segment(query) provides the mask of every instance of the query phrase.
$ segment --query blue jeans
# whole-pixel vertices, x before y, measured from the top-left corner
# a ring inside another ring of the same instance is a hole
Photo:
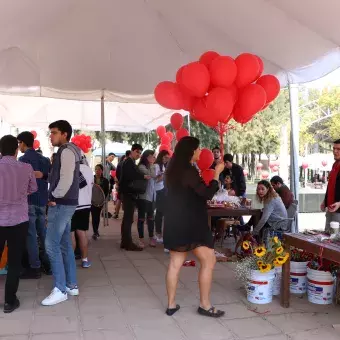
[[[45,206],[42,207],[33,205],[29,205],[28,209],[29,217],[29,225],[27,239],[27,251],[28,251],[30,267],[36,269],[40,268],[41,264],[39,256],[39,248],[37,236],[38,235],[40,239],[41,244],[43,248],[44,256],[47,260],[44,244],[45,244],[46,232],[45,218],[46,208]]]
[[[48,223],[45,246],[50,262],[54,281],[54,287],[58,288],[60,291],[65,292],[67,287],[72,288],[77,285],[76,274],[76,266],[74,252],[72,247],[71,234],[71,219],[77,206],[55,205],[57,206],[50,206],[48,210]]]

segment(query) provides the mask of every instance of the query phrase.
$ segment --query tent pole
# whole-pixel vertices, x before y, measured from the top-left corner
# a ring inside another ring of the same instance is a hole
[[[290,143],[290,156],[291,160],[290,173],[290,187],[294,195],[295,199],[299,201],[299,167],[298,163],[299,147],[299,126],[300,122],[299,113],[299,88],[297,84],[289,84],[289,89],[290,111],[291,134]],[[298,232],[298,220],[296,222],[295,230],[292,230],[292,232]]]
[[[190,136],[191,129],[190,116],[190,115],[189,113],[187,116],[188,130]]]
[[[107,174],[106,159],[106,153],[105,148],[106,144],[105,131],[105,109],[104,105],[105,101],[105,92],[106,91],[102,90],[101,99],[101,134],[102,154],[102,163],[104,170],[104,177],[108,178],[110,176]],[[104,227],[109,225],[108,224],[108,203],[106,199],[104,206],[103,216],[104,214],[103,221]]]

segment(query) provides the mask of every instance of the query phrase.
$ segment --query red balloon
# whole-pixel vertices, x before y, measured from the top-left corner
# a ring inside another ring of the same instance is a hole
[[[178,142],[180,140],[184,137],[189,136],[189,133],[187,129],[183,128],[179,129],[176,133],[176,138]]]
[[[183,116],[179,113],[175,113],[171,116],[170,121],[170,122],[172,126],[175,130],[179,130],[182,126],[184,121]]]
[[[163,126],[158,126],[156,130],[157,135],[161,138],[166,134],[166,128]]]
[[[275,163],[271,161],[270,163],[269,161],[269,167],[272,168],[275,166]]]
[[[208,149],[205,148],[201,150],[201,151],[199,159],[197,163],[197,165],[201,171],[203,171],[210,168],[214,160],[214,157],[212,151]]]
[[[248,53],[243,53],[238,56],[235,60],[235,62],[237,66],[237,75],[235,81],[235,83],[238,88],[242,88],[250,84],[256,80],[258,75],[260,71],[260,66],[257,57],[252,54]]]
[[[267,171],[263,171],[262,173],[262,177],[263,179],[267,179],[269,176],[269,172]]]
[[[207,169],[203,171],[202,171],[201,175],[206,185],[210,185],[208,184],[214,179],[215,171],[212,169]]]
[[[233,116],[235,120],[240,123],[246,123],[251,120],[251,119],[256,113],[262,109],[266,102],[266,94],[264,90],[260,85],[254,84],[250,84],[245,87],[240,91],[238,99],[236,105],[235,103],[235,108]]]
[[[234,84],[231,85],[231,86],[226,89],[231,93],[231,94],[233,98],[234,102],[235,103],[236,103],[238,96],[238,89],[236,85]]]
[[[263,87],[266,93],[267,97],[266,105],[267,104],[271,102],[279,95],[280,91],[280,84],[278,78],[273,75],[264,75],[257,80],[256,84],[257,84]]]
[[[218,122],[217,118],[208,111],[206,106],[206,102],[205,98],[204,98],[197,101],[196,102],[193,109],[193,114],[196,120],[201,122],[211,127],[216,127],[218,123]]]
[[[37,137],[37,132],[33,130],[31,132],[33,135],[35,140]]]
[[[167,137],[169,138],[170,142],[173,140],[173,133],[170,131],[169,130],[166,134]]]
[[[326,160],[324,160],[320,163],[322,163],[322,167],[323,165],[324,167],[328,164]]]
[[[158,103],[162,106],[169,109],[178,110],[183,108],[184,104],[183,95],[180,88],[178,84],[169,81],[165,81],[160,83],[156,86],[156,87],[154,91],[155,98]]]
[[[169,149],[170,150],[166,150],[169,152],[169,157],[171,158],[173,154],[173,151]]]
[[[308,162],[303,162],[302,164],[302,168],[305,169],[307,169],[309,166]]]
[[[185,89],[185,92],[194,97],[204,97],[208,90],[210,83],[210,75],[208,70],[206,66],[198,62],[193,62],[183,67],[181,74],[180,79],[181,88]]]
[[[179,68],[176,74],[176,83],[181,84],[182,74],[184,67],[185,66],[183,66]]]
[[[257,79],[262,75],[264,68],[264,64],[262,60],[259,56],[255,55],[254,56],[256,57],[259,64],[259,72],[256,78]]]
[[[209,69],[211,64],[213,60],[220,56],[217,52],[211,51],[207,51],[200,57],[199,62],[203,64]]]
[[[248,176],[248,172],[245,168],[243,171],[244,176]]]
[[[111,170],[110,173],[111,177],[114,177],[112,178],[116,177],[116,171],[115,170]]]
[[[234,97],[232,91],[220,87],[216,87],[211,90],[208,95],[206,99],[206,103],[207,109],[211,114],[215,116],[216,120],[221,121],[229,118],[232,113],[234,105]]]
[[[262,163],[258,163],[256,167],[258,170],[263,168],[263,164]]]
[[[38,149],[40,147],[40,143],[39,140],[34,140],[33,144],[33,148],[36,149]]]
[[[211,82],[214,87],[222,87],[227,88],[231,86],[235,80],[237,75],[237,68],[234,59],[228,56],[219,56],[213,60],[210,66],[210,72]]]
[[[169,151],[170,147],[169,149],[169,145],[163,144],[161,144],[159,148],[159,152],[164,150]]]
[[[193,108],[196,98],[191,96],[186,93],[182,91],[183,105],[182,109],[190,112]]]
[[[279,169],[280,168],[276,165],[275,164],[272,168],[273,173],[274,172],[277,172]]]
[[[169,137],[166,133],[161,139],[161,144],[168,145],[166,144],[170,144],[170,142],[171,142]]]

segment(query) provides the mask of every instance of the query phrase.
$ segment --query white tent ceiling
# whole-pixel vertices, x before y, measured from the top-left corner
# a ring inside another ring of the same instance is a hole
[[[176,70],[182,65],[198,58],[201,53],[211,49],[223,54],[235,56],[243,52],[251,52],[263,58],[265,65],[265,72],[277,74],[283,87],[287,82],[296,83],[311,81],[326,75],[340,66],[340,22],[338,18],[340,11],[340,2],[333,0],[209,0],[60,0],[56,1],[36,0],[25,1],[15,0],[10,1],[0,0],[0,94],[17,94],[77,100],[98,100],[105,89],[105,100],[126,103],[153,102],[152,92],[158,81],[174,79]],[[118,125],[127,126],[124,115],[118,117],[116,105],[114,111],[107,110],[107,123],[115,113],[117,120],[112,121],[111,128],[119,130]],[[94,120],[88,121],[84,117],[96,113],[93,108],[82,114],[73,114],[78,125],[92,125]],[[126,116],[133,121],[140,113],[136,107]],[[158,108],[156,116],[164,114],[165,110]]]

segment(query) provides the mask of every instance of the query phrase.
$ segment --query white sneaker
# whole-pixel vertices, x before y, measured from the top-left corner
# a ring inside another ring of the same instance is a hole
[[[162,244],[163,242],[163,238],[160,236],[156,236],[155,238],[157,243]]]
[[[79,294],[79,290],[77,286],[73,288],[66,287],[66,293],[71,296],[78,296]]]
[[[45,306],[52,306],[65,301],[68,299],[67,293],[62,293],[59,289],[55,287],[51,292],[51,294],[42,301],[41,304]]]

